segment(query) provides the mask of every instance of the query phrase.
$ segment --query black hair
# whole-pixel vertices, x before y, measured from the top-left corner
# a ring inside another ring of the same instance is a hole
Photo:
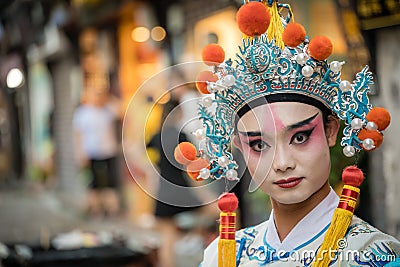
[[[234,133],[235,135],[237,132],[237,124],[240,118],[249,111],[260,105],[277,102],[298,102],[303,103],[317,107],[322,113],[324,128],[326,129],[328,123],[333,118],[329,116],[338,117],[332,112],[333,111],[320,101],[308,96],[300,94],[290,93],[281,93],[277,94],[272,94],[257,98],[251,101],[240,108],[236,114],[234,124],[235,128]]]

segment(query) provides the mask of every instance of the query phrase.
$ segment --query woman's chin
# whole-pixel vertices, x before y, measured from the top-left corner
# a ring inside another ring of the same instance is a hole
[[[277,202],[284,205],[297,204],[306,201],[312,194],[312,192],[303,192],[305,191],[299,192],[292,191],[288,191],[286,192],[273,192],[275,193],[270,192],[270,197]]]
[[[286,198],[282,197],[274,198],[273,199],[279,203],[285,205],[297,204],[305,201],[307,198],[306,199],[303,195],[301,198],[290,197]]]

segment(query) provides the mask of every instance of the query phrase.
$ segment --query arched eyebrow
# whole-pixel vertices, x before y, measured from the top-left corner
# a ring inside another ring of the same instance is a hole
[[[316,114],[302,121],[295,123],[291,125],[287,126],[288,130],[292,130],[298,128],[299,128],[308,124],[313,120],[316,118],[319,113],[316,113]]]
[[[298,128],[299,128],[308,124],[313,120],[316,118],[319,113],[316,113],[316,114],[306,119],[288,126],[286,127],[288,130],[292,130]],[[238,131],[238,133],[244,136],[251,137],[255,137],[262,136],[262,133],[260,132],[246,132]]]
[[[317,112],[316,114],[304,120],[297,122],[286,127],[289,131],[295,129],[296,129],[308,124],[317,117],[319,113]],[[239,134],[249,137],[262,136],[261,132],[244,132],[238,131]]]
[[[244,132],[238,131],[239,134],[249,137],[253,137],[262,136],[261,132]]]

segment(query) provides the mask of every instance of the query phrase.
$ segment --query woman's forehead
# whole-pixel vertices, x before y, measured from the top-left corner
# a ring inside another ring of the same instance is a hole
[[[287,126],[295,124],[321,112],[319,109],[311,105],[298,102],[273,102],[275,103],[266,104],[256,107],[246,113],[239,119],[237,127],[239,132],[273,132],[281,130],[287,127]]]

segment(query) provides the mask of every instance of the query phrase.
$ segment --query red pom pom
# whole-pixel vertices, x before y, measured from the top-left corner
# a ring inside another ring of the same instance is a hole
[[[212,66],[217,65],[223,62],[225,58],[225,52],[221,46],[217,44],[209,44],[203,48],[202,53],[202,58],[205,64]]]
[[[218,197],[218,205],[219,209],[223,212],[231,212],[235,211],[238,207],[238,200],[234,193],[224,193]]]
[[[306,32],[303,26],[300,24],[294,22],[288,24],[283,32],[282,37],[282,39],[285,45],[291,47],[296,47],[304,41],[306,37]]]
[[[324,36],[317,36],[310,41],[308,48],[311,57],[317,60],[324,60],[328,58],[331,54],[333,49],[333,46],[331,41],[328,37]]]
[[[177,145],[174,151],[174,156],[177,162],[181,164],[186,165],[190,163],[192,161],[196,159],[197,150],[195,146],[189,142],[183,142]]]
[[[367,120],[373,122],[378,126],[378,130],[381,131],[385,130],[387,128],[390,123],[391,119],[390,113],[385,109],[381,107],[375,107],[370,110],[366,117]]]
[[[199,92],[203,93],[204,94],[210,94],[210,93],[207,88],[207,81],[210,82],[215,82],[218,80],[218,76],[213,73],[210,71],[203,71],[201,72],[200,72],[196,79],[196,86]]]
[[[205,159],[201,158],[197,158],[196,160],[190,162],[187,167],[187,174],[188,172],[189,177],[196,181],[200,181],[204,179],[201,178],[197,178],[199,175],[201,169],[206,168],[210,169],[210,165],[209,164]]]
[[[271,16],[266,6],[260,2],[250,2],[240,7],[236,15],[238,26],[241,32],[248,36],[260,35],[266,32],[270,23]]]
[[[382,144],[383,140],[383,135],[379,132],[375,130],[373,130],[361,129],[358,135],[358,139],[363,140],[367,139],[368,138],[372,139],[374,142],[375,148],[368,151],[371,151],[377,148]],[[362,148],[362,145],[361,146]]]
[[[359,187],[362,183],[364,179],[364,175],[362,171],[358,168],[355,166],[349,166],[345,168],[342,173],[342,181],[343,181],[345,185],[349,185],[357,187]]]

